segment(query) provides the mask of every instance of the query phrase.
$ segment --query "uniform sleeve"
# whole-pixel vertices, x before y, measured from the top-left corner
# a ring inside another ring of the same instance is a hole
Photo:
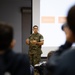
[[[40,37],[40,41],[44,41],[44,38],[41,34]]]

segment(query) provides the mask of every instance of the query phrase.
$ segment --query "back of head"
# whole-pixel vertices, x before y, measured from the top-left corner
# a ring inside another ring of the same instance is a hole
[[[67,22],[69,27],[74,34],[75,36],[75,5],[71,7],[68,13],[67,18]]]
[[[13,28],[9,25],[4,23],[0,23],[0,50],[4,50],[8,49],[12,41],[13,37]]]

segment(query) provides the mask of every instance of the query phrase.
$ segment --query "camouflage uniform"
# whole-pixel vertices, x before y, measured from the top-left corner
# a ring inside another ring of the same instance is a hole
[[[31,64],[35,64],[34,65],[39,63],[41,58],[42,51],[41,50],[41,46],[40,45],[36,45],[29,43],[29,52],[28,52],[30,59]],[[43,36],[40,34],[39,33],[35,34],[34,33],[30,35],[32,36],[29,37],[29,41],[37,40],[35,41],[39,42],[42,40],[43,40]]]

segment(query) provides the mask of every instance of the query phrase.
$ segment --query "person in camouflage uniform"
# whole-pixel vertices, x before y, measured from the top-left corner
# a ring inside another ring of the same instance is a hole
[[[38,27],[39,26],[35,25],[33,27],[33,33],[29,36],[30,37],[26,39],[26,44],[30,45],[29,46],[29,52],[28,52],[30,59],[31,64],[34,65],[39,63],[41,58],[42,51],[41,50],[41,46],[43,45],[44,41],[43,36],[39,33],[38,32]]]

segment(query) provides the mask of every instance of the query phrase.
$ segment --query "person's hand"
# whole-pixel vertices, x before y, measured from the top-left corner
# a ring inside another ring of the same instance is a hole
[[[38,42],[35,40],[33,40],[33,44],[36,44]]]
[[[29,44],[29,39],[26,39],[26,44]]]
[[[30,40],[30,43],[35,45],[37,42],[36,40],[32,40],[31,42]]]
[[[33,44],[33,41],[30,41],[31,44]]]

